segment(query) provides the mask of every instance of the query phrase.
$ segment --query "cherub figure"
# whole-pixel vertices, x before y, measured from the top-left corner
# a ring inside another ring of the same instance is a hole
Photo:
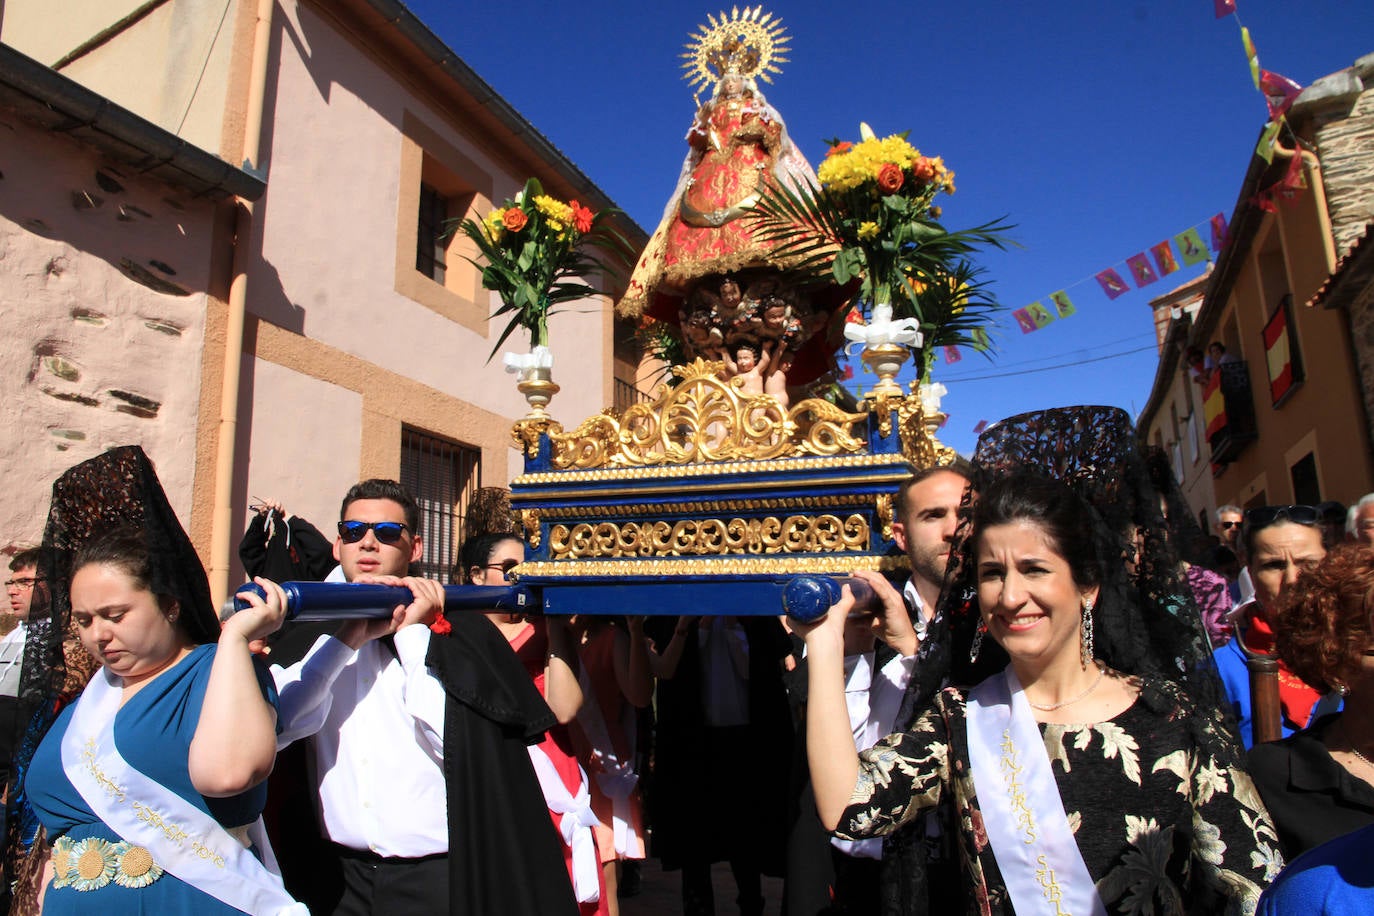
[[[747,395],[758,395],[764,393],[765,373],[771,361],[771,345],[766,344],[761,347],[751,343],[741,343],[721,350],[721,356],[726,368],[727,379],[741,379],[740,392]],[[730,351],[734,349],[733,358]]]

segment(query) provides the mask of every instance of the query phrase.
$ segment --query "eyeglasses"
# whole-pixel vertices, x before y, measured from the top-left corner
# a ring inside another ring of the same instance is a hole
[[[1245,522],[1251,530],[1263,528],[1282,520],[1286,520],[1299,525],[1310,526],[1318,524],[1321,520],[1321,512],[1314,507],[1306,505],[1289,505],[1285,506],[1266,506],[1247,510],[1245,514]]]
[[[22,589],[30,589],[34,587],[36,583],[45,582],[45,578],[25,577],[9,579],[5,583],[6,588],[15,587]]]
[[[397,543],[409,529],[405,524],[393,522],[367,522],[352,520],[338,522],[338,528],[339,538],[345,543],[355,543],[361,541],[366,535],[369,530],[373,531],[378,542],[389,545]]]
[[[1229,530],[1233,528],[1239,528],[1243,523],[1239,521],[1223,521],[1219,523],[1219,527],[1224,530]]]
[[[498,569],[504,572],[509,572],[522,562],[514,559],[507,559],[498,564],[486,564],[481,568],[488,569]]]

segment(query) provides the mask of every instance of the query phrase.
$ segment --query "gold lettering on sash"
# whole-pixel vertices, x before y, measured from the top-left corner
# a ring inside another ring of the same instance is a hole
[[[1009,728],[1005,729],[1001,746],[1002,755],[1000,764],[1008,794],[1010,806],[1015,814],[1017,827],[1024,833],[1024,844],[1029,845],[1036,841],[1036,827],[1033,815],[1026,798],[1024,788],[1020,780],[1020,775],[1024,768],[1018,761],[1018,753]]]
[[[1053,868],[1049,866],[1045,855],[1041,854],[1037,859],[1038,866],[1036,872],[1036,878],[1042,888],[1045,899],[1054,906],[1055,916],[1072,916],[1061,907],[1062,893]]]

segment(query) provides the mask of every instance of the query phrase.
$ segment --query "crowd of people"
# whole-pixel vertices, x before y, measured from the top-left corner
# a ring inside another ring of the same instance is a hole
[[[1070,408],[1014,417],[985,431],[971,463],[919,470],[896,491],[892,538],[912,569],[905,582],[857,571],[830,613],[811,623],[717,607],[686,618],[620,613],[572,619],[445,610],[443,586],[411,574],[425,544],[417,501],[395,480],[364,480],[345,493],[332,540],[269,500],[244,537],[242,560],[262,590],[221,620],[202,565],[140,448],[118,448],[74,467],[56,481],[43,543],[10,559],[10,613],[0,618],[0,741],[6,784],[6,885],[11,913],[408,913],[617,914],[646,856],[681,874],[682,912],[715,913],[711,865],[728,861],[741,914],[764,913],[763,874],[783,877],[785,914],[1342,912],[1369,903],[1366,842],[1374,829],[1374,682],[1374,494],[1359,500],[1335,527],[1331,506],[1221,507],[1210,535],[1199,530],[1161,458],[1136,449],[1126,415],[1111,408]],[[381,619],[286,624],[286,578],[405,586],[411,599]],[[451,581],[503,586],[526,556],[506,511],[471,513]],[[1255,662],[1277,661],[1272,704]]]

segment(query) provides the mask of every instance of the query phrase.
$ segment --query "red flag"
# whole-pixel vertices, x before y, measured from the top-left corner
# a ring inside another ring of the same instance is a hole
[[[953,346],[944,346],[944,360],[946,364],[958,363],[962,357],[957,347]]]
[[[1223,213],[1218,213],[1210,219],[1211,237],[1211,245],[1213,252],[1219,253],[1226,243],[1228,230],[1226,219]]]
[[[981,434],[989,425],[988,421],[984,420],[980,420],[973,429],[974,434]]]
[[[1216,18],[1223,18],[1227,15],[1236,13],[1236,0],[1214,0]]]
[[[842,378],[844,380],[849,380],[854,378],[854,369],[852,365],[845,365],[844,372]]]
[[[1160,277],[1166,276],[1178,270],[1179,268],[1169,241],[1165,240],[1153,246],[1149,249],[1154,259]]]
[[[1139,253],[1128,258],[1126,262],[1131,271],[1137,288],[1141,288],[1154,282],[1158,279],[1145,253]]]
[[[1290,79],[1274,72],[1260,69],[1260,90],[1264,94],[1269,108],[1270,120],[1275,120],[1285,115],[1301,92],[1303,87]]]
[[[1109,298],[1113,300],[1129,291],[1130,287],[1125,283],[1114,268],[1109,268],[1096,274],[1095,278]]]

